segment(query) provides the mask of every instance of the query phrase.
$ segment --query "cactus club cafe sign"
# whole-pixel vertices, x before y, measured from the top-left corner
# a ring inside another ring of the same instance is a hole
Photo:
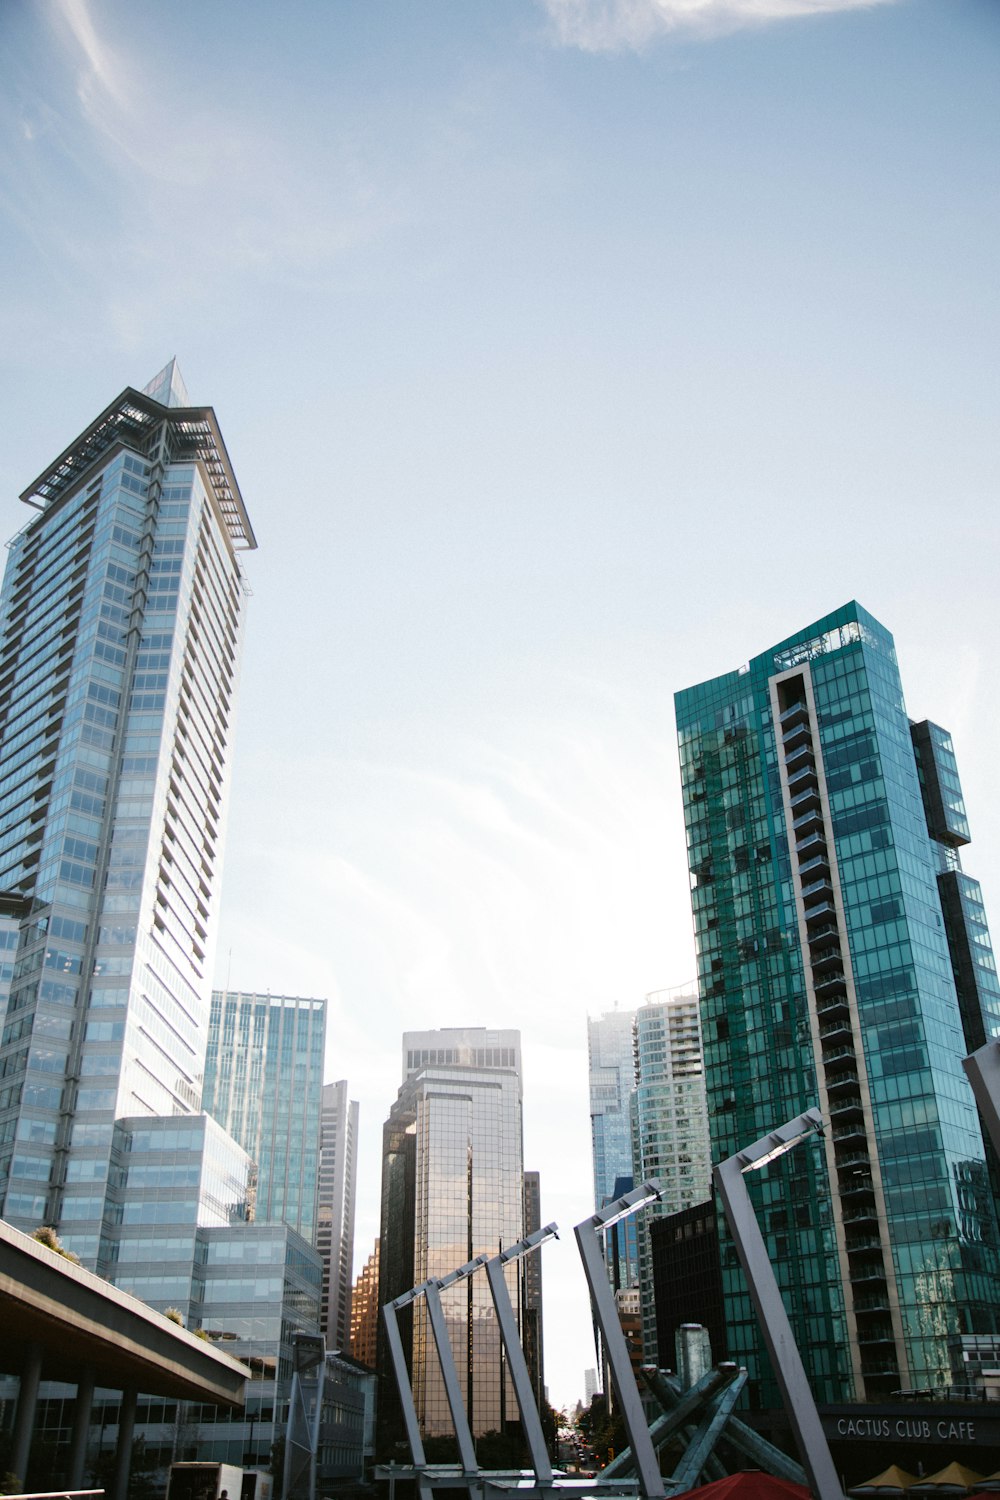
[[[961,1408],[917,1407],[901,1411],[897,1408],[826,1408],[822,1414],[822,1424],[828,1441],[878,1441],[895,1440],[905,1443],[936,1445],[945,1444],[957,1447],[1000,1444],[1000,1405],[987,1415],[983,1407],[963,1404]]]

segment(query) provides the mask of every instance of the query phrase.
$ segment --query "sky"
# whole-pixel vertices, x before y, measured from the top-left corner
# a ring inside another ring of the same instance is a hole
[[[964,866],[979,878],[1000,937],[1000,698],[994,689],[998,612],[998,203],[1000,8],[993,0],[380,0],[171,0],[2,0],[0,15],[0,501],[9,537],[29,519],[18,493],[127,385],[142,386],[175,355],[195,403],[215,406],[260,546],[244,558],[251,592],[215,981],[234,988],[329,997],[328,1079],[346,1077],[362,1111],[356,1268],[377,1234],[381,1127],[400,1082],[403,1029],[480,1023],[523,1032],[525,1164],[542,1172],[542,1213],[563,1235],[544,1249],[546,1378],[555,1405],[575,1404],[594,1358],[585,1290],[570,1229],[592,1210],[585,1019],[690,980],[695,973],[672,693],[734,667],[853,597],[894,631],[909,711],[953,731],[973,832]]]

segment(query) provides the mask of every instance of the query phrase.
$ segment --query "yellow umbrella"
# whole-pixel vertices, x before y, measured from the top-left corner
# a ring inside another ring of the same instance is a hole
[[[952,1462],[943,1469],[914,1485],[910,1489],[910,1495],[926,1495],[930,1496],[959,1495],[967,1494],[976,1483],[980,1482],[983,1476],[957,1462]]]
[[[851,1488],[848,1492],[851,1496],[881,1496],[886,1497],[903,1496],[916,1481],[916,1477],[894,1464],[872,1479]]]

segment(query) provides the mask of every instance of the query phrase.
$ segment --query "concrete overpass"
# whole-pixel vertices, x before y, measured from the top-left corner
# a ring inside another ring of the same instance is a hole
[[[136,1400],[138,1392],[243,1408],[248,1368],[119,1289],[0,1220],[0,1373],[18,1375],[20,1386],[11,1463],[22,1482],[25,1477],[40,1380],[77,1384],[78,1392],[71,1444],[68,1488],[81,1489],[94,1387],[122,1390],[118,1458],[112,1500],[125,1500]]]

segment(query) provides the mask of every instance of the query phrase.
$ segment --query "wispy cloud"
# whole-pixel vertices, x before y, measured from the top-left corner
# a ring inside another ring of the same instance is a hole
[[[78,75],[78,94],[84,110],[89,113],[95,98],[111,98],[119,108],[128,108],[129,92],[126,73],[121,61],[109,44],[100,37],[95,26],[86,0],[57,0],[54,9],[56,18],[69,32],[82,54],[82,62]]]
[[[867,8],[897,0],[542,0],[559,44],[591,52],[639,50],[664,35],[708,37],[768,23]]]
[[[0,105],[0,125],[19,148],[0,186],[0,207],[35,251],[35,265],[72,266],[72,285],[64,289],[76,308],[89,305],[104,337],[112,329],[119,347],[142,343],[153,323],[173,324],[208,308],[219,323],[243,318],[247,289],[266,281],[272,297],[322,284],[348,255],[386,235],[407,215],[406,189],[346,109],[317,136],[306,113],[284,109],[272,98],[249,101],[233,88],[205,89],[203,74],[154,55],[129,32],[110,28],[107,10],[90,0],[48,0],[24,31],[21,56],[10,64],[12,86]],[[7,289],[0,296],[0,322],[9,340],[21,327],[18,299]],[[44,341],[58,336],[65,312],[53,304]]]

